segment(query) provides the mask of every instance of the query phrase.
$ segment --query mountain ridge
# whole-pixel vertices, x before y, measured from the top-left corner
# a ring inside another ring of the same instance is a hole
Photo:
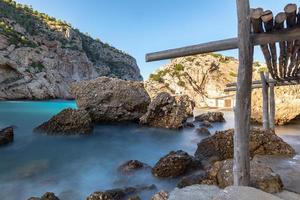
[[[40,99],[63,98],[72,98],[69,89],[70,85],[74,82],[91,79],[102,76],[114,77],[127,80],[142,80],[141,74],[135,59],[131,56],[99,40],[82,33],[77,29],[75,29],[68,23],[32,9],[30,6],[19,4],[11,0],[0,0],[0,99]]]

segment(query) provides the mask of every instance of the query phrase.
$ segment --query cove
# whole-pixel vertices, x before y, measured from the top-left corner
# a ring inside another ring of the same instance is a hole
[[[114,188],[144,184],[155,184],[158,189],[172,190],[176,185],[178,179],[158,179],[153,177],[149,171],[139,172],[131,176],[123,176],[117,171],[118,166],[131,159],[137,159],[152,166],[163,156],[173,150],[184,150],[193,156],[198,142],[205,138],[196,134],[195,129],[170,130],[142,127],[134,123],[111,124],[98,124],[90,136],[50,136],[42,134],[33,133],[32,129],[52,117],[64,108],[76,108],[75,101],[2,101],[0,105],[0,127],[15,126],[15,138],[12,144],[0,148],[0,199],[13,200],[27,199],[32,196],[40,196],[47,191],[55,192],[61,199],[70,200],[84,199],[92,192]],[[299,128],[299,123],[295,123],[289,126],[279,128],[277,132],[287,136],[283,136],[297,147],[300,139],[296,140]],[[224,112],[227,123],[216,123],[209,131],[224,130],[233,127],[233,112]],[[142,199],[148,199],[155,192],[141,194]],[[299,157],[295,162],[299,164]],[[286,166],[290,162],[284,162]]]

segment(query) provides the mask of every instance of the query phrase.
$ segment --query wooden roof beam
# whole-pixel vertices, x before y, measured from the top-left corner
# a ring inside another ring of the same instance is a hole
[[[146,61],[149,62],[161,60],[174,58],[193,55],[200,54],[208,53],[227,50],[238,49],[238,38],[231,38],[229,39],[215,41],[201,44],[179,48],[172,49],[146,54]],[[251,36],[253,45],[260,45],[264,44],[280,42],[285,41],[292,41],[300,38],[300,27],[291,28],[287,29],[273,31],[273,32],[266,33],[252,34]]]

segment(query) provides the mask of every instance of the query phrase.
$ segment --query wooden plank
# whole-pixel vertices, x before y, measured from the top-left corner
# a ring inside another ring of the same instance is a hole
[[[294,27],[296,24],[297,15],[296,17],[297,7],[297,5],[295,4],[287,4],[289,5],[285,6],[284,10],[286,14],[287,18],[287,27],[290,28]],[[284,75],[288,77],[291,76],[292,71],[294,62],[295,57],[291,56],[293,55],[294,41],[287,41],[287,45],[286,58],[287,60],[291,59],[290,63],[287,67],[287,73]]]
[[[162,51],[146,54],[146,61],[148,62],[161,60],[174,58],[193,55],[220,51],[236,49],[238,48],[238,38],[231,38],[229,39],[215,41],[197,45],[189,46]],[[274,32],[269,33],[251,34],[253,45],[258,45],[272,43],[287,41],[292,41],[300,38],[300,27],[293,28],[287,29],[272,31]]]
[[[273,78],[278,79],[279,79],[277,65],[277,55],[276,44],[274,43],[269,43],[268,46],[270,50],[271,56],[271,66]],[[274,20],[272,11],[268,10],[266,11],[264,11],[261,18],[264,25],[265,31],[268,32],[272,32],[274,27]]]
[[[269,94],[269,107],[270,105],[269,111],[270,111],[269,115],[269,119],[270,125],[269,126],[271,130],[275,130],[275,113],[276,115],[275,110],[276,110],[275,105],[275,96],[274,87],[274,83],[270,83],[272,84],[269,84],[270,93]]]
[[[268,89],[267,79],[264,72],[260,72],[260,74],[262,85],[262,95],[263,99],[262,112],[263,120],[262,118],[263,123],[263,127],[265,130],[269,130],[270,127],[268,126],[270,125],[269,118],[269,99],[268,95],[269,87]]]
[[[275,83],[273,83],[275,87],[278,86],[285,86],[300,85],[300,81],[295,80],[293,81],[289,81],[279,82],[279,81]],[[229,88],[225,88],[224,91],[225,92],[233,92],[237,91],[237,88],[235,87],[227,87]],[[251,87],[253,91],[254,88],[255,89],[261,89],[262,87],[262,85],[260,84],[256,84]],[[270,84],[273,82],[268,83]]]
[[[286,57],[286,41],[281,41],[283,42],[279,42],[280,53],[279,60],[279,69],[280,77],[283,78],[284,78],[285,75],[287,70],[286,67],[287,64],[285,63],[287,62]],[[285,13],[283,12],[281,12],[277,14],[275,18],[275,28],[276,30],[280,30],[284,29],[284,22],[285,22],[287,18]]]
[[[251,40],[251,33],[250,10],[249,0],[236,0],[237,4],[238,24],[238,34],[239,60],[239,64],[237,82],[237,88],[235,112],[235,123],[234,146],[234,162],[233,169],[234,185],[241,186],[248,186],[250,182],[250,166],[249,143],[250,123],[251,109],[251,85],[252,81],[253,59],[253,46]]]
[[[260,8],[256,9],[251,14],[251,22],[253,33],[259,34],[264,32],[262,21],[263,23],[263,18],[266,22],[266,20],[273,19],[269,16],[272,14],[270,11],[261,12]],[[273,71],[274,71],[272,65],[272,57],[269,48],[268,44],[264,44],[260,45],[262,53],[263,53],[266,63],[268,69],[271,74],[272,77],[275,78],[275,75]],[[260,13],[260,17],[259,15]]]

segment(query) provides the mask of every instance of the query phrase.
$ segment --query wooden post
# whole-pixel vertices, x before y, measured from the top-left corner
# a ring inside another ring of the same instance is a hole
[[[270,108],[270,115],[269,113],[270,121],[270,128],[271,130],[275,130],[275,108],[276,110],[275,105],[275,96],[274,87],[274,83],[271,83],[269,84],[270,88],[269,86],[270,90],[269,97],[270,104],[269,102]]]
[[[238,25],[238,34],[239,60],[239,64],[237,82],[236,106],[235,109],[235,123],[234,146],[234,164],[233,169],[234,181],[234,185],[243,186],[249,185],[250,179],[250,168],[249,145],[250,122],[251,110],[251,90],[252,76],[253,54],[253,45],[251,39],[250,9],[249,0],[236,0],[237,5]]]
[[[269,130],[270,126],[269,128],[270,123],[269,118],[269,107],[268,88],[267,80],[265,75],[264,72],[260,72],[260,74],[262,85],[262,94],[263,98],[262,113],[263,119],[262,117],[263,125],[263,129],[265,130]]]

